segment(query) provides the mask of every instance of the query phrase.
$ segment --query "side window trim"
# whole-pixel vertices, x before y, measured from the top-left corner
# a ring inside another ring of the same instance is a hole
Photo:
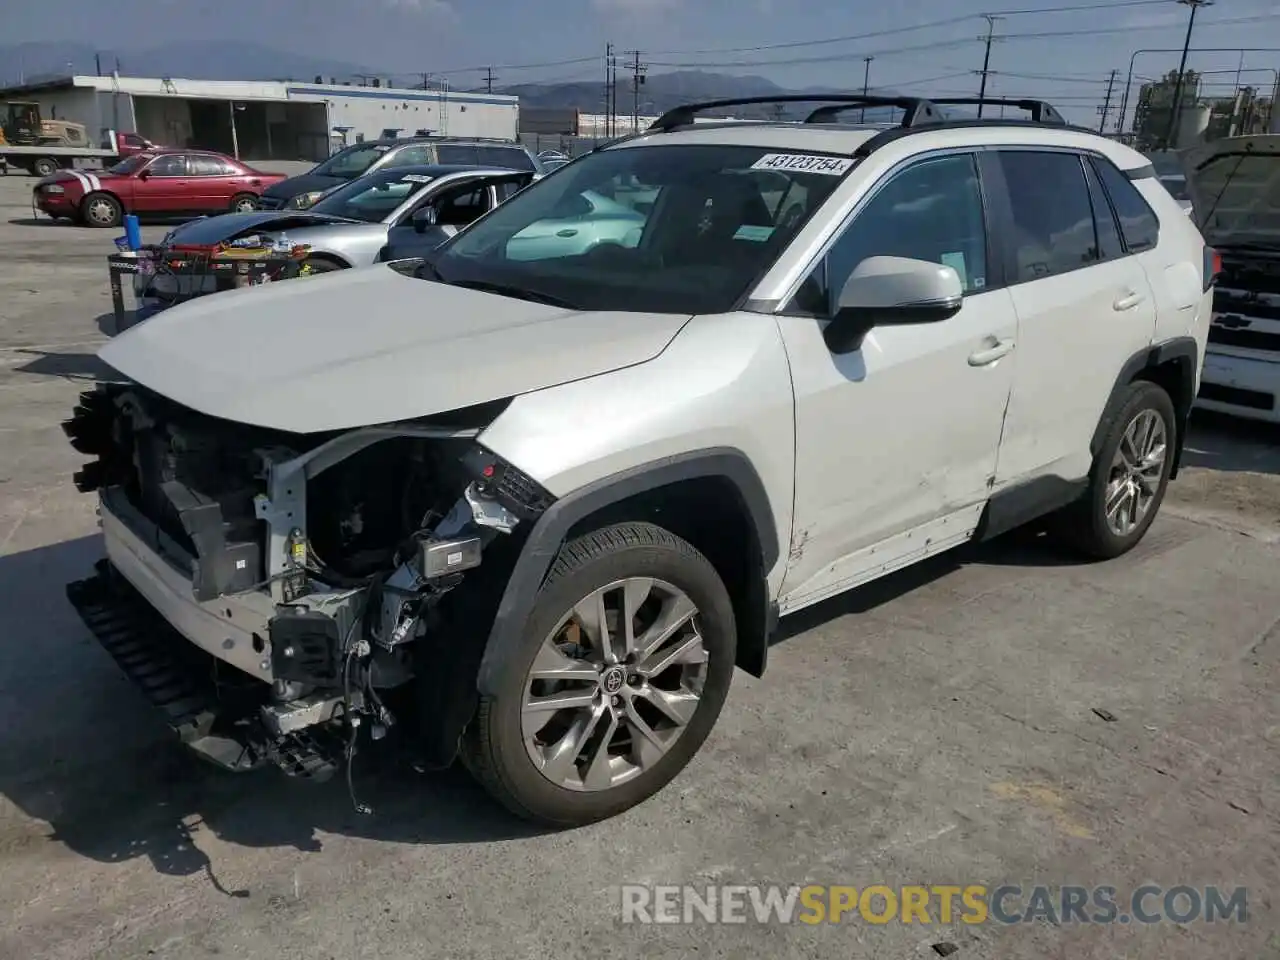
[[[1095,240],[1099,254],[1099,263],[1104,263],[1130,256],[1119,218],[1101,180],[1092,156],[1084,155],[1082,159],[1086,180],[1092,205],[1095,197],[1100,197],[1105,209],[1100,211],[1094,206],[1095,233]],[[1104,217],[1109,217],[1115,234],[1119,242],[1120,253],[1114,256],[1102,256],[1102,238],[1100,232],[1102,225],[1099,221]]]
[[[1095,154],[1090,156],[1090,164],[1104,193],[1112,207],[1117,222],[1122,244],[1127,254],[1132,255],[1155,249],[1159,244],[1159,239],[1162,226],[1160,219],[1134,184],[1138,180],[1155,176],[1154,167],[1150,166],[1127,172],[1122,170],[1104,156]],[[1156,225],[1155,239],[1151,244],[1139,246],[1135,249],[1129,240],[1123,228],[1123,223],[1116,208],[1116,201],[1107,187],[1098,164],[1110,164],[1120,176],[1128,180],[1139,199]]]
[[[994,232],[995,226],[990,207],[982,158],[985,152],[980,148],[968,146],[932,151],[910,157],[890,168],[865,191],[853,207],[801,271],[798,279],[780,300],[775,313],[788,316],[812,316],[796,306],[795,301],[807,279],[821,269],[824,289],[829,289],[828,265],[831,252],[849,228],[884,189],[896,178],[923,164],[953,157],[968,157],[973,165],[978,184],[982,215],[987,262],[983,289],[965,292],[966,297],[998,290],[1006,286],[1007,266],[999,252]]]

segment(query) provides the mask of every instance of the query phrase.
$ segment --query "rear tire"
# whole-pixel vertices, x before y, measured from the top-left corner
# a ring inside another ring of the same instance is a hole
[[[43,178],[51,175],[57,172],[59,168],[57,161],[51,158],[45,158],[41,157],[34,160],[31,165],[31,171],[35,176]]]
[[[256,211],[258,208],[258,199],[256,195],[248,193],[243,193],[233,197],[230,204],[230,209],[232,213],[247,213]]]
[[[124,211],[120,201],[112,195],[101,192],[89,193],[82,200],[80,206],[80,217],[87,226],[98,228],[117,228],[123,220]]]
[[[612,817],[655,795],[687,765],[711,731],[728,694],[735,664],[736,626],[729,594],[712,564],[690,544],[664,529],[647,523],[624,523],[588,533],[563,546],[524,626],[521,645],[497,695],[483,698],[463,740],[464,764],[492,796],[521,818],[556,827],[579,826]],[[596,625],[602,619],[616,644],[602,642]],[[634,638],[628,660],[625,623]]]
[[[1164,498],[1179,438],[1175,409],[1167,392],[1156,383],[1140,380],[1132,383],[1109,425],[1091,471],[1088,489],[1081,499],[1053,519],[1053,530],[1069,547],[1092,559],[1111,559],[1125,554],[1139,543],[1154,520]]]

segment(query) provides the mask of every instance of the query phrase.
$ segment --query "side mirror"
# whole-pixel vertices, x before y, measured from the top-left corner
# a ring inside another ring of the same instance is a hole
[[[834,315],[824,330],[824,338],[831,352],[846,353],[859,349],[866,334],[875,326],[920,324],[944,321],[958,313],[963,304],[963,285],[955,268],[927,261],[878,255],[862,261],[849,276],[838,298]]]
[[[419,234],[425,233],[428,228],[436,225],[438,217],[435,207],[430,204],[418,209],[413,215],[412,220],[415,231]]]

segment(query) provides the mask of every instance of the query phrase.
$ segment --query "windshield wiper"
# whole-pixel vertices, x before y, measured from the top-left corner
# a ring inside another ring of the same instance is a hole
[[[569,310],[577,310],[582,309],[575,304],[560,298],[537,291],[513,285],[474,280],[451,281],[453,285],[529,301]]]

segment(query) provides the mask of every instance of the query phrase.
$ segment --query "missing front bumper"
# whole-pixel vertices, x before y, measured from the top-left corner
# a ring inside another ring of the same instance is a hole
[[[99,562],[94,576],[67,585],[67,597],[88,629],[125,674],[159,712],[179,740],[203,758],[229,771],[245,772],[273,762],[290,776],[323,781],[334,774],[343,755],[340,737],[320,726],[280,733],[268,729],[261,717],[261,694],[267,687],[250,677],[228,677],[216,658],[195,646],[169,624],[144,597],[119,575],[107,559]]]

